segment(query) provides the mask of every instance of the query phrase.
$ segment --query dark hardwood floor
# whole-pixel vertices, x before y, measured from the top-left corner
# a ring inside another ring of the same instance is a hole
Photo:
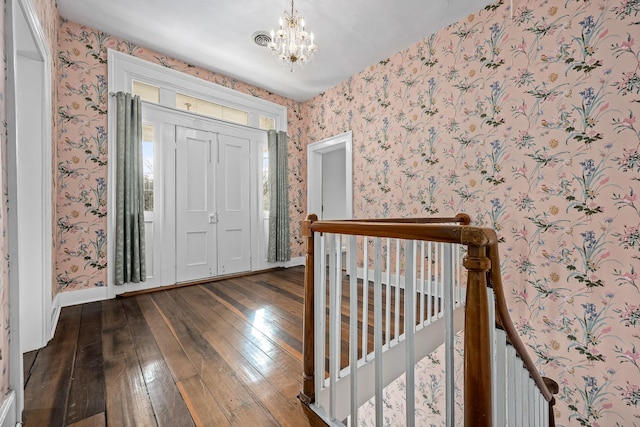
[[[254,426],[304,426],[309,424],[296,397],[301,388],[302,368],[301,355],[303,284],[303,267],[255,275],[64,308],[61,313],[55,336],[45,348],[25,355],[25,400],[24,423],[26,427],[57,426],[218,426],[231,425]]]

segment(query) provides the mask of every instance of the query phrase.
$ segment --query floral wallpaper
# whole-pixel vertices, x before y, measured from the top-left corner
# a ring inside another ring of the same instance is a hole
[[[305,140],[310,143],[352,129],[354,148],[354,217],[470,214],[474,224],[496,228],[501,240],[502,271],[514,322],[543,374],[560,383],[556,413],[558,425],[609,426],[640,425],[640,121],[640,2],[635,0],[553,1],[529,1],[497,2],[352,77],[304,104]]]
[[[291,247],[293,256],[302,255],[302,240],[300,236],[300,225],[306,206],[305,192],[302,185],[306,172],[306,163],[303,158],[301,105],[297,102],[207,70],[195,67],[93,29],[64,20],[60,25],[58,50],[57,159],[57,204],[56,249],[57,254],[55,291],[70,291],[95,287],[106,286],[107,276],[107,206],[107,49],[111,48],[242,92],[286,106],[288,113],[290,188],[289,193],[292,236]]]

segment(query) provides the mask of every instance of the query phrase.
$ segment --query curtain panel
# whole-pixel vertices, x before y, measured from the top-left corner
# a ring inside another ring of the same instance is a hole
[[[116,95],[116,115],[117,119],[116,130],[116,213],[115,285],[144,282],[146,277],[145,258],[143,176],[141,104],[139,96],[133,96],[129,93],[119,92]]]
[[[270,200],[269,227],[269,236],[267,260],[271,262],[290,261],[290,253],[289,218],[287,147],[287,134],[281,131],[277,132],[271,129],[268,133],[269,177],[269,194]]]

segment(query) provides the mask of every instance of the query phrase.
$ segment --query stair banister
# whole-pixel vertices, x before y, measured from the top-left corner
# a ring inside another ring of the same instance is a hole
[[[497,235],[492,229],[469,226],[469,217],[463,213],[453,218],[348,220],[342,221],[318,221],[317,216],[312,214],[302,223],[302,234],[306,242],[306,260],[303,325],[304,330],[303,351],[303,387],[299,397],[307,407],[316,401],[314,346],[315,320],[314,315],[314,233],[333,233],[352,236],[356,235],[461,244],[468,248],[463,264],[468,270],[466,296],[464,380],[464,398],[465,426],[492,426],[492,379],[491,374],[492,350],[489,330],[495,326],[490,324],[487,290],[491,286],[495,295],[496,326],[504,330],[510,342],[549,406],[549,425],[554,426],[553,407],[555,401],[552,393],[557,393],[558,386],[554,381],[542,377],[516,331],[507,309],[501,277]],[[459,223],[464,225],[440,225],[444,222]],[[438,224],[429,226],[424,224]]]

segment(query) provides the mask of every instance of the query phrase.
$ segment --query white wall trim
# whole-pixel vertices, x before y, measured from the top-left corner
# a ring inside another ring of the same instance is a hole
[[[59,293],[57,297],[60,307],[64,307],[109,299],[108,291],[107,287],[96,287],[75,291],[71,291]]]
[[[305,264],[305,257],[295,257],[290,260],[284,263],[284,268],[289,268],[299,266],[304,266]]]
[[[0,407],[0,426],[5,427],[13,427],[19,424],[16,415],[17,415],[16,408],[16,393],[14,390],[10,390],[5,397]]]

